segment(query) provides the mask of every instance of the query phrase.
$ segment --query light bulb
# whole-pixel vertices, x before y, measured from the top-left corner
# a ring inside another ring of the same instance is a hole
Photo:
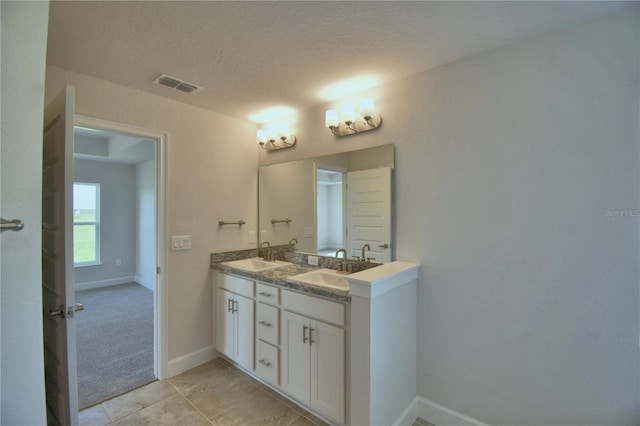
[[[363,117],[368,117],[370,118],[373,114],[374,116],[374,106],[373,99],[369,98],[364,98],[360,100],[360,116]]]
[[[266,130],[262,129],[258,129],[260,130],[257,130],[257,141],[259,144],[263,144],[266,143],[267,139],[267,134]]]
[[[338,113],[337,110],[328,110],[326,111],[325,120],[325,126],[328,128],[333,127],[337,127],[339,123]]]
[[[275,142],[275,141],[277,137],[277,133],[275,129],[273,128],[268,128],[266,131],[267,137],[267,141],[272,143]]]
[[[342,120],[349,125],[355,121],[355,113],[353,105],[344,105],[341,112],[342,118]]]
[[[290,133],[291,134],[287,125],[285,124],[281,124],[283,125],[278,126],[278,137],[283,140],[285,140],[290,137]]]

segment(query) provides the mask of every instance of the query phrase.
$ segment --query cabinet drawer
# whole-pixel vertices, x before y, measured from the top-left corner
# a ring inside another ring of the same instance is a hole
[[[344,326],[345,322],[345,308],[343,304],[323,299],[316,297],[310,296],[287,290],[282,290],[282,307],[287,310],[300,313],[309,317],[322,320],[337,325]]]
[[[279,318],[278,308],[261,303],[257,303],[256,312],[256,335],[258,339],[261,339],[274,345],[278,345],[278,316]]]
[[[279,378],[279,363],[278,348],[276,347],[261,341],[256,341],[256,368],[255,370],[258,375],[267,381],[275,385],[279,385],[278,376]]]
[[[268,303],[275,305],[279,304],[279,293],[280,289],[276,287],[257,282],[256,287],[256,299],[261,302]]]
[[[218,287],[226,289],[237,294],[252,298],[254,297],[254,281],[230,275],[225,274],[217,271],[216,280]]]

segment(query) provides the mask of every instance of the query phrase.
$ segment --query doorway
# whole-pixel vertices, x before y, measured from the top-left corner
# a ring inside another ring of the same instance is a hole
[[[159,271],[162,253],[159,249],[161,213],[160,205],[161,169],[160,164],[161,138],[146,131],[108,122],[76,116],[74,131],[74,277],[75,302],[84,304],[85,311],[76,317],[78,389],[78,409],[83,409],[151,382],[159,378],[159,341],[161,289]]]
[[[334,256],[337,250],[344,247],[344,228],[343,223],[344,219],[343,208],[344,201],[343,188],[343,174],[341,171],[317,168],[316,182],[317,206],[316,216],[317,220],[317,251],[319,255],[326,256]]]

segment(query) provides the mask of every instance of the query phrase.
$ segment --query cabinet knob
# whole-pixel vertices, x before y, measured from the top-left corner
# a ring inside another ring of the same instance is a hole
[[[258,294],[265,297],[271,297],[272,295],[271,293],[263,292],[259,292]]]
[[[272,324],[263,320],[258,322],[260,323],[259,324],[264,326],[266,327],[270,327],[271,325]]]
[[[266,367],[270,367],[271,365],[271,363],[263,359],[260,359],[258,362],[266,366]]]

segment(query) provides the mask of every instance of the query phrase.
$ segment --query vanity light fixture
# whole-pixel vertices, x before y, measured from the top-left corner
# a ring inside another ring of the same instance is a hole
[[[339,114],[337,110],[330,109],[326,111],[325,120],[325,126],[330,129],[333,134],[337,136],[346,136],[374,129],[379,127],[382,120],[380,115],[375,112],[373,101],[371,98],[365,98],[360,101],[359,115],[356,116],[353,105],[345,105]]]
[[[261,129],[257,130],[257,142],[260,146],[262,148],[268,151],[283,149],[292,147],[296,142],[296,136],[290,132],[289,127],[285,125],[281,125],[276,128],[274,127],[269,127],[265,129]]]

